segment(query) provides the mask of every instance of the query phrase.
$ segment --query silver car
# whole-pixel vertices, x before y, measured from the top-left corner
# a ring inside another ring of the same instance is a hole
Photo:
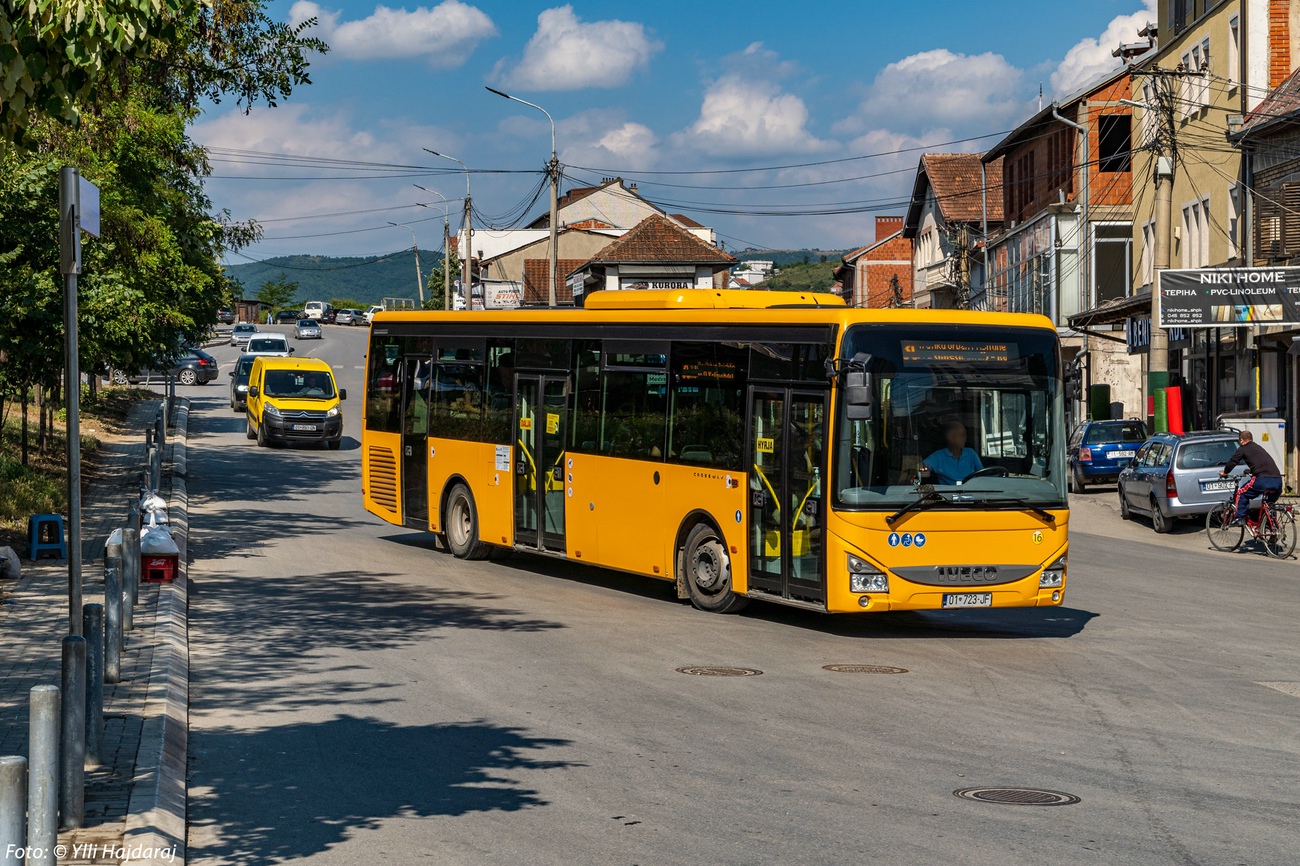
[[[1237,433],[1230,431],[1209,431],[1182,434],[1162,433],[1150,437],[1138,450],[1134,458],[1120,473],[1118,483],[1121,516],[1127,520],[1135,513],[1149,516],[1156,532],[1162,533],[1170,531],[1176,518],[1204,516],[1217,504],[1231,498],[1236,481],[1219,477],[1219,473],[1238,446]]]
[[[230,345],[241,347],[246,346],[251,338],[255,335],[259,333],[257,326],[249,323],[241,323],[235,325],[231,333],[230,340]]]
[[[302,318],[297,321],[294,331],[294,339],[322,339],[322,334],[320,323],[316,320],[308,318]]]

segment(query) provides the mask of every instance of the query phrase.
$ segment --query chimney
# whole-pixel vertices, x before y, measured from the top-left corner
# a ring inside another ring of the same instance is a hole
[[[629,186],[629,191],[636,193],[638,189],[638,185],[635,183],[631,183]]]
[[[1269,89],[1278,87],[1292,72],[1291,43],[1291,29],[1290,0],[1269,0],[1268,7],[1269,29]]]
[[[879,241],[902,230],[904,226],[904,217],[900,216],[876,216],[875,240]]]

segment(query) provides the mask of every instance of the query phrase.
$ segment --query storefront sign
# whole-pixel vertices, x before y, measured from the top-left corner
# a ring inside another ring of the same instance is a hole
[[[488,309],[515,309],[521,306],[523,293],[522,285],[516,282],[506,283],[486,283],[483,288],[484,296],[484,306]]]
[[[1157,271],[1157,289],[1160,294],[1161,311],[1160,322],[1163,327],[1247,327],[1264,324],[1279,325],[1300,325],[1300,267],[1276,267],[1272,268],[1242,268],[1167,270]]]
[[[1129,317],[1126,321],[1126,342],[1128,355],[1145,354],[1149,351],[1151,334],[1150,315]],[[1166,336],[1169,349],[1191,349],[1191,330],[1187,328],[1166,328]]]
[[[695,288],[695,283],[693,279],[677,277],[658,278],[638,277],[619,277],[619,290],[670,290]]]

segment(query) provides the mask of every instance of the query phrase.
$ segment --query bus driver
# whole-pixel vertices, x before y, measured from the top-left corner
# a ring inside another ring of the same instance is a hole
[[[966,427],[960,421],[954,420],[947,423],[944,429],[947,446],[935,452],[926,458],[922,468],[927,468],[936,473],[940,483],[954,485],[983,468],[981,460],[974,450],[965,446],[967,441]]]

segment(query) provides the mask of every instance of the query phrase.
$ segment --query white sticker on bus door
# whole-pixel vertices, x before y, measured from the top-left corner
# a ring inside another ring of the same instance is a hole
[[[495,469],[498,471],[504,471],[508,472],[510,469],[510,446],[506,445],[497,445],[495,449]]]

